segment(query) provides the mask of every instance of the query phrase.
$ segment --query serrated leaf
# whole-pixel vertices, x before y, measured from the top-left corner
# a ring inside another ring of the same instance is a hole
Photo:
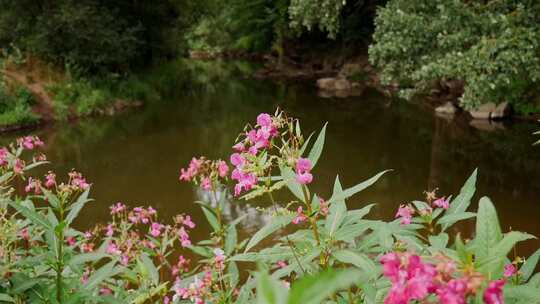
[[[316,165],[322,153],[324,145],[327,125],[329,123],[325,123],[325,124],[319,134],[308,156],[308,158],[311,162],[313,167]]]
[[[534,271],[537,265],[538,261],[540,257],[540,249],[539,249],[534,253],[528,257],[521,267],[519,271],[520,271],[522,280],[525,282],[530,278]]]
[[[374,184],[380,177],[391,170],[386,170],[377,174],[369,179],[354,186],[350,188],[344,190],[338,193],[334,193],[330,199],[329,198],[328,202],[331,203],[338,201],[346,200],[346,199],[363,190]]]
[[[476,168],[471,175],[462,187],[458,196],[451,202],[446,214],[447,215],[458,213],[465,212],[469,206],[472,198],[476,190],[477,172]],[[442,226],[443,231],[447,229],[451,224],[446,224]]]
[[[474,250],[476,259],[480,260],[488,258],[490,252],[498,243],[503,238],[496,211],[490,199],[486,197],[482,197],[480,200],[476,224],[476,236],[474,240]]]
[[[76,202],[71,205],[71,208],[67,216],[66,215],[66,220],[67,224],[71,224],[75,218],[76,218],[82,209],[86,204],[92,200],[88,198],[90,188],[88,188],[80,195],[76,201]]]
[[[268,236],[277,230],[286,226],[291,222],[295,215],[285,215],[283,216],[275,217],[272,221],[263,227],[255,233],[246,246],[245,253],[255,246],[261,241]]]
[[[366,273],[367,273],[369,277],[374,278],[378,277],[379,270],[377,266],[372,259],[363,254],[351,251],[352,250],[340,250],[332,254],[337,260],[343,263],[351,264],[361,269]]]
[[[471,212],[461,212],[459,213],[447,214],[441,217],[437,222],[439,224],[444,226],[442,227],[449,227],[459,221],[475,217],[477,213]],[[445,229],[443,228],[443,232]]]
[[[289,294],[288,304],[318,304],[323,302],[327,298],[336,292],[342,289],[347,288],[355,283],[361,278],[361,274],[359,271],[352,269],[347,269],[349,270],[336,271],[329,270],[318,274],[314,276],[307,276],[294,283]]]
[[[237,231],[234,225],[229,225],[227,231],[224,247],[225,254],[228,256],[229,255],[233,252],[236,246],[237,242]]]
[[[287,294],[286,289],[279,281],[266,274],[259,274],[257,282],[257,304],[282,304],[286,303]]]

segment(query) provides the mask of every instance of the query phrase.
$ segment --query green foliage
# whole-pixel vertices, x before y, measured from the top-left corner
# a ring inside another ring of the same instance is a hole
[[[34,102],[32,94],[25,87],[17,87],[10,91],[7,87],[4,81],[0,80],[0,126],[7,126],[17,124],[27,124],[35,122],[37,118],[31,111],[31,107]]]
[[[87,0],[81,1],[67,0],[55,1],[45,0],[41,1],[25,0],[17,1],[1,0],[0,27],[0,45],[6,46],[11,44],[24,51],[60,65],[76,65],[86,72],[107,72],[113,70],[126,70],[132,66],[165,56],[176,55],[181,52],[183,43],[182,31],[190,22],[193,6],[186,1],[174,1],[164,0],[148,2],[123,0],[119,1]]]
[[[401,218],[389,221],[367,218],[373,205],[351,210],[347,205],[357,194],[376,183],[387,171],[381,172],[353,187],[344,187],[336,176],[331,197],[326,201],[311,191],[309,184],[293,177],[318,162],[324,149],[326,124],[314,142],[304,140],[298,121],[278,111],[273,117],[263,115],[255,128],[276,127],[272,144],[254,154],[244,151],[241,171],[262,173],[241,199],[266,195],[272,204],[265,212],[273,217],[253,235],[241,240],[236,227],[247,216],[226,220],[223,212],[231,203],[226,184],[228,174],[220,174],[223,162],[201,158],[192,160],[188,178],[200,186],[204,201],[199,202],[212,230],[207,240],[191,241],[186,231],[196,226],[186,214],[177,215],[171,225],[160,225],[156,210],[138,207],[131,210],[121,203],[111,206],[112,221],[97,226],[86,233],[76,230],[72,223],[88,203],[90,186],[80,173],[72,171],[66,183],[57,182],[53,173],[49,171],[44,182],[30,176],[33,168],[44,164],[34,155],[25,162],[23,152],[42,144],[37,137],[24,137],[0,152],[0,243],[0,300],[9,302],[92,303],[163,303],[165,295],[173,303],[284,304],[303,303],[392,303],[388,294],[418,287],[418,283],[433,285],[437,292],[418,290],[419,298],[408,298],[405,302],[441,299],[439,292],[454,292],[450,281],[465,280],[468,292],[455,294],[464,303],[480,303],[488,285],[494,282],[505,283],[504,298],[509,303],[530,303],[540,295],[540,277],[534,272],[540,256],[539,250],[525,261],[517,257],[509,261],[509,254],[518,243],[535,237],[518,231],[502,232],[494,204],[486,197],[481,198],[477,213],[467,211],[476,190],[477,170],[473,172],[454,199],[437,197],[435,192],[428,193],[425,201],[414,201],[399,208]],[[466,242],[459,235],[450,235],[448,228],[476,216],[476,229]],[[169,257],[181,253],[182,248],[191,250],[197,257],[196,266],[188,267],[183,255],[176,266]],[[290,191],[289,199],[278,205],[271,193],[286,186]],[[19,195],[13,186],[18,178],[27,182],[26,193]],[[506,265],[516,267],[520,272],[504,274]],[[165,274],[170,271],[175,280],[169,282]],[[201,185],[200,179],[209,181],[209,185]],[[299,166],[300,157],[305,162]]]
[[[453,0],[435,1],[423,1],[391,0],[386,6],[379,9],[375,20],[376,28],[373,38],[374,42],[369,51],[370,61],[381,70],[381,79],[385,84],[396,80],[401,86],[401,95],[407,98],[416,93],[426,92],[437,81],[456,80],[463,81],[465,86],[461,104],[468,109],[476,107],[485,102],[499,103],[505,101],[515,104],[523,102],[529,90],[536,85],[540,79],[539,57],[540,43],[540,4],[534,1],[457,1]]]

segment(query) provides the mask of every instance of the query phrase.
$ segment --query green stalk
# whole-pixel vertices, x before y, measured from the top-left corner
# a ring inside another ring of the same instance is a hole
[[[62,303],[63,295],[63,280],[62,273],[64,268],[63,253],[63,249],[64,229],[61,229],[57,234],[57,251],[56,262],[57,266],[56,269],[56,279],[57,291],[56,296],[58,303]],[[64,219],[64,199],[60,200],[59,213],[59,224],[63,223]]]
[[[294,245],[287,235],[285,235],[286,240],[288,245],[291,250],[296,261],[299,267],[305,276],[306,272],[301,263],[299,258],[296,253],[296,251]],[[276,203],[271,192],[269,191],[267,191],[268,194],[273,205],[276,214],[276,216],[278,211]],[[282,224],[282,229],[284,229],[284,227]]]

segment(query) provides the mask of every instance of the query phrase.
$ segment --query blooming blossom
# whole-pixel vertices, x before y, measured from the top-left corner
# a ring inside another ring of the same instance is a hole
[[[483,298],[485,304],[504,304],[503,292],[503,288],[505,284],[505,280],[497,280],[489,283],[484,293]]]
[[[517,271],[516,267],[512,264],[508,264],[504,266],[504,277],[508,278],[509,277],[513,276]]]
[[[295,218],[292,221],[293,224],[297,224],[296,225],[304,222],[307,221],[307,216],[303,213],[303,209],[302,206],[299,206],[297,210],[297,214]]]
[[[401,204],[395,216],[396,218],[401,217],[401,224],[406,225],[410,224],[412,219],[412,214],[413,216],[414,211],[410,206]]]
[[[447,199],[444,197],[440,198],[439,198],[433,202],[433,205],[437,207],[445,209],[445,210],[449,208],[449,199]]]
[[[312,164],[310,160],[305,158],[299,158],[296,163],[296,178],[297,182],[304,185],[312,182],[313,178],[312,174],[310,172],[312,168]]]

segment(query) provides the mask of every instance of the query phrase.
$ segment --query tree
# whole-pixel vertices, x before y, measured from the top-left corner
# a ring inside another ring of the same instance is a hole
[[[459,80],[464,82],[465,86],[460,102],[465,108],[473,108],[485,102],[498,102],[508,101],[517,105],[540,80],[540,5],[538,1],[519,0],[477,1],[449,0],[433,1],[429,0],[390,0],[386,6],[380,8],[375,19],[376,29],[373,36],[374,44],[369,48],[370,61],[381,70],[381,79],[385,84],[396,80],[401,86],[401,95],[410,98],[413,94],[425,92],[440,80]]]

